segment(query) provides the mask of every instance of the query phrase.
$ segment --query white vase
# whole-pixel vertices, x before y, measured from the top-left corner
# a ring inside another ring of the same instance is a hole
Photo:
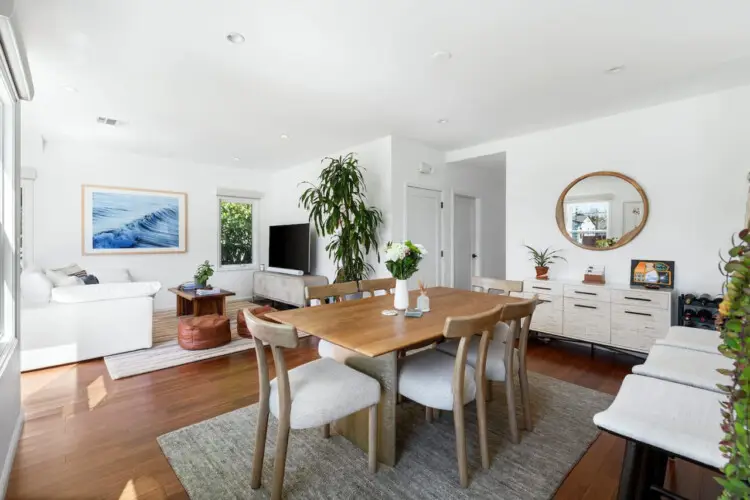
[[[396,283],[394,299],[394,308],[398,310],[406,310],[409,306],[409,295],[407,283],[407,280],[403,280],[397,279]]]

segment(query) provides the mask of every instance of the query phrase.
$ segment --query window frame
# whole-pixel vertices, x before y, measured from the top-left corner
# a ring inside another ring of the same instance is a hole
[[[232,271],[255,270],[259,269],[258,261],[260,256],[259,251],[260,240],[259,221],[259,211],[260,199],[256,198],[240,196],[218,195],[216,207],[217,207],[217,271]],[[221,206],[222,202],[250,204],[252,208],[252,264],[237,264],[223,265],[221,258],[221,231],[222,227],[221,214]]]

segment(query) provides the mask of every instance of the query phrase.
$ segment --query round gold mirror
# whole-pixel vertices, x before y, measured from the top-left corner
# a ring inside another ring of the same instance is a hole
[[[617,172],[602,171],[587,174],[576,179],[567,186],[558,199],[556,210],[556,218],[558,227],[568,240],[579,247],[592,250],[609,250],[621,247],[633,240],[642,230],[648,218],[649,208],[648,200],[641,186],[632,178]]]

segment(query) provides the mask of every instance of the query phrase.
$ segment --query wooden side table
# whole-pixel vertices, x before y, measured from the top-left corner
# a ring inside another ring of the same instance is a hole
[[[228,290],[223,289],[220,293],[208,295],[198,295],[193,291],[181,290],[175,287],[168,290],[176,295],[176,316],[188,315],[199,316],[213,314],[226,315],[226,298],[237,294]]]

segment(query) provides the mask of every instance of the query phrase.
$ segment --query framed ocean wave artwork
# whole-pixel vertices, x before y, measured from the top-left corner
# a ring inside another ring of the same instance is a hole
[[[84,185],[82,189],[82,246],[84,255],[103,254],[182,253],[187,251],[187,194],[176,192]]]

